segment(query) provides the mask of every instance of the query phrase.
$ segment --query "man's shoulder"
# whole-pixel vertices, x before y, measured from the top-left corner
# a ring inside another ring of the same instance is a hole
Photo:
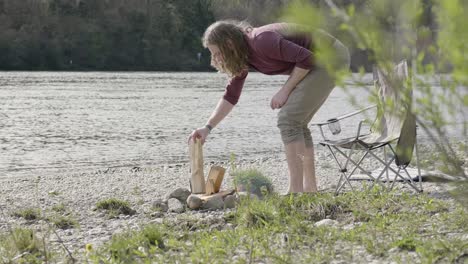
[[[286,23],[271,23],[273,24],[269,24],[254,28],[253,33],[254,37],[257,37],[261,35],[265,35],[272,34],[277,34],[281,32],[288,27],[288,24]]]
[[[282,35],[281,33],[284,28],[286,23],[275,23],[273,24],[269,24],[259,27],[253,29],[251,41],[252,41],[252,46],[256,49],[260,49],[260,50],[266,46],[271,45],[272,42],[277,42],[281,37],[282,39]]]

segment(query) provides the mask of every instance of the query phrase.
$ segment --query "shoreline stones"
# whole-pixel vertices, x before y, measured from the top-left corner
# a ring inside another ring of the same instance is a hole
[[[168,210],[169,209],[167,200],[158,199],[154,201],[152,205],[153,209],[163,212],[167,212]]]
[[[203,201],[198,196],[194,195],[190,195],[187,199],[187,204],[190,209],[197,209],[201,207],[203,203]]]
[[[178,188],[173,191],[167,196],[166,200],[168,200],[172,198],[174,198],[178,200],[182,203],[185,203],[188,197],[191,193],[188,189],[184,188]]]
[[[189,190],[185,188],[178,188],[167,194],[165,199],[158,199],[153,202],[152,208],[163,213],[169,212],[176,213],[181,213],[185,212],[187,208],[191,210],[218,210],[235,208],[238,202],[241,197],[246,197],[250,194],[244,193],[237,193],[233,190],[222,191],[213,195],[191,194]],[[251,193],[249,197],[258,197]]]

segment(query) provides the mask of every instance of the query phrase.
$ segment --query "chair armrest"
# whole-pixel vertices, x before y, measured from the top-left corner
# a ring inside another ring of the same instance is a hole
[[[355,139],[357,140],[359,138],[362,125],[365,121],[366,120],[361,120],[358,125],[357,133]]]
[[[330,119],[324,122],[316,122],[309,124],[311,125],[318,126],[323,139],[326,140],[328,140],[327,139],[323,131],[322,125],[328,125],[350,117],[356,115],[373,108],[377,106],[378,105],[372,105],[367,107],[335,118]],[[361,127],[364,120],[362,120],[359,124],[359,125],[356,138],[358,138],[360,134]],[[340,132],[339,130],[338,133]]]
[[[378,106],[375,104],[364,108],[347,114],[334,118],[328,120],[323,122],[315,122],[309,124],[311,125],[320,126],[327,125],[330,123],[342,120],[358,114],[373,108]]]

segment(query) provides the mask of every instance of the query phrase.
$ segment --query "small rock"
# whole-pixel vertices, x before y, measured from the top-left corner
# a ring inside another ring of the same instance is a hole
[[[237,198],[233,195],[229,195],[225,197],[224,202],[224,208],[235,208],[237,202]]]
[[[355,224],[353,223],[349,223],[351,224],[348,224],[342,227],[344,231],[345,230],[351,230],[355,228]]]
[[[162,212],[167,212],[168,210],[168,202],[161,199],[157,199],[157,200],[153,202],[153,208]]]
[[[338,221],[330,219],[324,219],[320,221],[319,221],[314,224],[314,226],[318,227],[323,226],[327,226],[336,227],[338,225]]]
[[[167,196],[167,199],[174,198],[178,200],[182,203],[184,203],[186,202],[188,197],[189,197],[191,193],[188,189],[182,188],[178,188],[175,190]]]
[[[150,215],[151,217],[156,218],[160,218],[164,216],[164,213],[160,211],[156,211],[158,212],[152,212]]]
[[[147,253],[147,251],[145,247],[140,246],[138,247],[138,251],[139,251],[144,254],[146,255]]]
[[[210,210],[214,210],[223,209],[224,207],[224,202],[222,198],[223,197],[218,196],[214,196],[213,198],[207,201],[202,205],[202,209]]]
[[[170,212],[179,213],[183,213],[185,210],[185,203],[181,203],[178,199],[174,198],[170,198],[168,201],[168,211]]]
[[[150,220],[149,223],[150,224],[162,224],[164,220],[163,218],[155,218],[157,219]]]
[[[237,195],[239,199],[248,199],[246,198],[254,199],[258,199],[258,196],[252,193],[244,192],[237,192]]]
[[[186,201],[189,208],[192,209],[197,209],[201,207],[203,202],[198,196],[194,195],[190,195],[187,199]]]
[[[132,168],[131,171],[132,172],[137,172],[142,171],[142,168],[137,166],[136,166]]]

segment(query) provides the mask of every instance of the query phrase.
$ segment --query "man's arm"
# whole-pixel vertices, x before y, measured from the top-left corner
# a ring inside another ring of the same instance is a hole
[[[192,139],[196,138],[200,138],[203,144],[208,136],[211,130],[212,129],[216,126],[231,112],[234,106],[234,105],[229,102],[223,98],[221,98],[217,105],[215,109],[208,120],[207,124],[203,127],[197,129],[192,132],[189,138],[189,142]]]
[[[295,66],[288,79],[281,89],[274,95],[271,101],[270,105],[272,109],[278,109],[282,107],[286,102],[289,96],[289,95],[295,88],[299,82],[303,80],[310,70],[309,69],[305,69]]]
[[[229,102],[223,98],[221,99],[220,99],[215,109],[208,120],[207,125],[209,125],[213,128],[219,124],[232,110],[234,106],[234,105]]]

